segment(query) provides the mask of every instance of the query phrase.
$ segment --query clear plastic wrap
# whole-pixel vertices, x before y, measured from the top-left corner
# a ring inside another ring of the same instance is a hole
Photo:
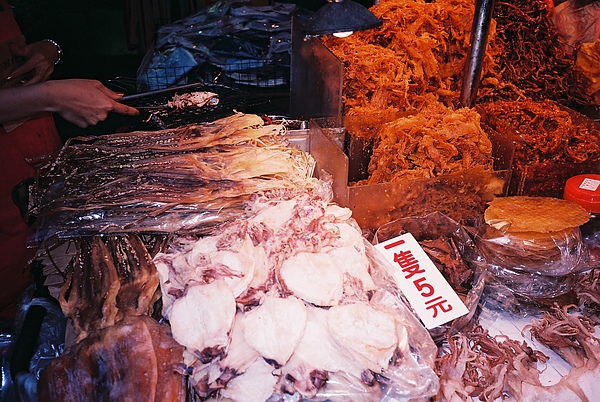
[[[298,394],[290,395],[273,394],[267,402],[287,402],[296,401],[329,402],[363,401],[374,402],[428,401],[439,391],[439,379],[433,370],[437,349],[430,335],[401,298],[397,291],[393,294],[385,290],[376,291],[374,296],[375,304],[391,313],[404,326],[406,339],[401,346],[399,352],[400,359],[394,361],[384,373],[375,375],[375,385],[369,386],[357,378],[345,372],[328,373],[327,383],[317,394],[314,398],[302,398]],[[371,245],[367,245],[367,252],[375,264],[379,264],[383,261],[376,262],[379,254]],[[384,288],[389,286],[390,282],[383,271],[375,275],[374,280],[379,284],[379,280],[385,280],[387,284],[381,283]]]
[[[486,303],[517,314],[526,314],[539,311],[539,307],[567,296],[573,288],[577,273],[584,268],[587,254],[579,227],[548,234],[531,233],[517,234],[507,234],[488,225],[479,229],[476,238],[477,245],[486,259],[490,273],[485,293]]]
[[[378,307],[388,311],[401,323],[406,333],[406,341],[400,349],[401,358],[389,366],[385,373],[376,375],[377,380],[382,388],[381,401],[410,401],[427,400],[438,392],[439,386],[438,377],[432,369],[435,365],[435,358],[437,354],[437,348],[425,328],[416,317],[397,291],[389,287],[390,281],[382,282],[378,280],[377,275],[373,275],[375,283],[383,289],[390,289],[376,292],[372,299]],[[372,257],[376,250],[370,250],[371,245],[366,245],[367,253],[370,257],[373,264],[380,265],[379,261]],[[379,266],[377,270],[381,271],[383,267]],[[339,398],[340,401],[349,399]],[[328,392],[326,387],[323,392]]]
[[[485,171],[474,169],[467,172],[443,175],[436,178],[402,180],[395,182],[363,185],[349,184],[350,175],[359,170],[369,160],[364,152],[361,156],[352,158],[353,153],[359,153],[355,149],[362,149],[360,143],[349,135],[346,139],[351,157],[347,156],[343,149],[326,131],[324,122],[312,120],[310,130],[310,151],[316,161],[318,173],[327,169],[334,177],[334,186],[335,202],[352,209],[354,217],[362,228],[374,232],[381,226],[391,221],[411,216],[421,216],[437,211],[442,212],[456,221],[464,223],[482,214],[488,202],[500,194],[505,194],[510,177],[510,168],[514,151],[514,143],[493,130],[487,132],[492,142],[492,149],[494,160],[494,171]]]
[[[14,383],[10,373],[10,358],[13,347],[13,338],[12,334],[4,331],[0,332],[0,400],[5,401],[9,401],[14,400]]]
[[[50,237],[68,238],[100,234],[135,233],[157,234],[191,232],[205,234],[222,224],[244,214],[250,198],[259,191],[317,185],[312,175],[315,160],[306,152],[289,146],[284,124],[266,124],[259,115],[236,113],[230,116],[210,122],[164,130],[117,133],[94,137],[79,137],[69,140],[54,159],[41,168],[31,195],[31,205],[27,216],[35,217],[29,242],[36,246]]]
[[[552,21],[556,27],[558,32],[564,43],[565,50],[571,54],[581,47],[582,44],[595,42],[600,36],[600,3],[593,1],[580,2],[575,0],[567,0],[559,4],[552,10],[551,17]]]
[[[558,277],[571,273],[579,263],[582,257],[583,247],[581,232],[579,227],[571,228],[556,232],[548,233],[510,233],[488,226],[478,239],[478,246],[482,253],[490,264],[506,269],[542,275]]]
[[[437,340],[449,333],[455,333],[472,320],[476,312],[478,303],[483,291],[486,281],[485,260],[477,248],[466,229],[461,225],[447,216],[439,212],[435,212],[421,217],[408,217],[393,221],[380,227],[376,232],[373,242],[376,244],[408,232],[412,234],[419,243],[432,240],[445,239],[449,241],[451,246],[457,254],[451,257],[463,262],[470,272],[463,272],[461,279],[451,277],[458,274],[450,269],[445,269],[442,263],[433,259],[435,264],[457,292],[469,310],[468,314],[456,319],[445,325],[434,328],[429,331],[433,338]]]
[[[584,249],[583,256],[577,268],[577,271],[588,269],[592,269],[600,267],[600,216],[597,215],[591,220],[589,225],[585,225],[582,229],[583,239],[583,245]]]
[[[327,401],[426,401],[438,393],[439,381],[434,369],[437,348],[430,334],[414,315],[384,268],[381,254],[364,238],[349,209],[340,207],[315,194],[300,192],[295,195],[258,198],[250,218],[233,220],[210,236],[173,239],[168,248],[153,257],[160,275],[164,317],[169,321],[174,338],[186,347],[184,362],[197,401],[212,398],[239,401],[257,400],[282,401],[302,400]],[[211,313],[224,307],[224,311],[212,320]],[[205,317],[190,322],[190,317]]]
[[[539,299],[550,299],[558,297],[567,293],[572,289],[574,277],[573,275],[553,276],[539,274],[531,272],[527,272],[500,267],[491,263],[489,267],[491,277],[488,284],[495,287],[497,293],[503,290],[532,301]]]
[[[584,235],[584,255],[574,275],[573,282],[573,288],[574,292],[577,297],[578,304],[582,311],[589,316],[594,317],[595,323],[600,323],[600,217],[596,214],[589,223],[582,227],[582,232]]]
[[[2,354],[2,371],[0,375],[2,382],[1,400],[11,401],[32,402],[37,401],[37,385],[41,372],[52,360],[60,355],[64,351],[66,320],[57,301],[48,295],[44,295],[32,285],[25,293],[14,321],[13,338],[0,335],[0,350]]]
[[[33,308],[37,308],[44,311],[44,317],[39,330],[39,335],[36,347],[29,363],[29,372],[38,380],[42,370],[55,358],[63,353],[65,342],[66,318],[62,312],[60,306],[57,301],[44,297],[35,297],[22,305],[17,317],[17,338],[25,328],[24,323],[26,319],[28,311]]]
[[[383,264],[387,264],[381,255],[371,244],[365,241],[366,252],[371,264],[371,276],[379,289],[374,293],[370,304],[378,310],[391,314],[400,325],[404,336],[385,373],[373,373],[373,384],[367,385],[363,380],[345,372],[328,372],[326,385],[312,398],[306,398],[297,393],[285,394],[273,393],[266,402],[285,402],[300,401],[323,402],[376,402],[428,401],[439,391],[439,379],[434,370],[437,348],[426,328],[418,320],[386,272]],[[229,400],[219,397],[215,400]]]

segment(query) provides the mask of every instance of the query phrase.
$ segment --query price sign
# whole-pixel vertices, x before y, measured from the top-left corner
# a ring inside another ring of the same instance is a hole
[[[379,250],[390,264],[389,270],[391,275],[398,285],[427,329],[432,329],[468,313],[468,309],[410,232],[402,235],[376,245],[375,248]]]

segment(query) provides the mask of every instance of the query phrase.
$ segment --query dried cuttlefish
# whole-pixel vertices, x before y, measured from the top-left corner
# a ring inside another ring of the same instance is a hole
[[[594,401],[600,390],[600,339],[593,334],[595,329],[591,320],[574,310],[574,306],[560,306],[556,305],[537,318],[533,318],[531,324],[526,326],[523,331],[529,331],[534,339],[555,352],[572,367],[558,382],[546,386],[540,379],[540,375],[552,358],[533,348],[524,341],[519,342],[503,335],[492,336],[479,325],[468,331],[464,331],[447,338],[447,344],[441,349],[437,364],[441,387],[436,400],[442,401],[471,400],[476,397],[485,401],[505,400],[524,402],[540,402],[562,401],[585,402]]]
[[[284,125],[265,125],[260,116],[239,113],[212,122],[158,131],[140,131],[93,137],[80,137],[67,142],[53,161],[41,170],[30,214],[37,216],[35,231],[40,242],[54,234],[62,238],[96,234],[145,233],[171,233],[177,231],[209,232],[219,225],[245,213],[247,200],[256,192],[282,188],[313,187],[316,179],[311,176],[315,163],[309,153],[288,146]]]
[[[176,343],[170,335],[168,326],[145,316],[129,316],[118,323],[101,330],[93,331],[88,337],[72,347],[45,367],[40,376],[38,397],[41,402],[52,401],[98,401],[103,400],[124,401],[131,400],[148,402],[171,401],[185,401],[186,385],[185,376],[180,373],[179,366],[182,360],[183,347]]]
[[[129,234],[121,236],[86,236],[73,241],[77,250],[66,270],[66,280],[61,289],[58,299],[64,314],[69,318],[73,326],[76,343],[67,344],[65,352],[46,366],[40,377],[39,401],[135,400],[144,401],[184,401],[186,392],[185,376],[180,367],[183,362],[183,347],[174,340],[169,325],[159,323],[151,316],[160,297],[159,278],[152,256],[160,246],[159,236],[148,239],[136,234]]]
[[[535,339],[553,350],[572,366],[569,373],[560,379],[559,383],[549,386],[537,386],[527,383],[523,383],[523,401],[579,401],[586,402],[595,400],[600,391],[600,338],[594,335],[595,328],[591,319],[580,314],[575,307],[570,305],[562,306],[555,305],[551,310],[545,311],[539,319],[533,319],[531,324],[528,328]]]
[[[440,355],[436,362],[440,379],[440,391],[436,399],[440,401],[454,401],[458,400],[469,401],[476,397],[483,401],[494,401],[499,399],[515,401],[521,401],[524,394],[522,390],[523,384],[529,384],[539,388],[541,384],[539,376],[542,370],[538,366],[538,362],[543,364],[549,358],[542,353],[531,348],[525,341],[520,342],[505,336],[493,336],[485,329],[479,325],[475,325],[472,329],[462,331],[446,338],[446,342],[440,349]]]
[[[105,238],[99,236],[83,237],[77,243],[77,252],[67,272],[67,279],[60,292],[58,299],[64,314],[72,320],[79,341],[87,337],[90,332],[108,327],[126,317],[135,316],[150,315],[154,304],[160,296],[158,274],[151,256],[139,236],[132,234],[122,236],[109,236]]]

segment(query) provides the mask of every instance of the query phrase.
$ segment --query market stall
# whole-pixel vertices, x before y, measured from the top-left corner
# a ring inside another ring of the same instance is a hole
[[[39,172],[29,189],[30,243],[41,246],[37,257],[43,267],[43,299],[57,302],[61,309],[45,310],[62,317],[60,332],[23,373],[34,385],[38,400],[321,401],[591,401],[598,392],[600,284],[600,123],[587,113],[600,107],[585,90],[588,78],[562,46],[545,1],[496,3],[475,106],[461,108],[460,97],[475,5],[463,0],[385,1],[370,8],[382,25],[344,38],[302,36],[302,22],[293,23],[287,5],[260,9],[216,8],[162,30],[154,53],[146,59],[140,84],[154,85],[157,78],[170,80],[170,86],[123,99],[125,103],[147,109],[144,125],[102,135],[71,138]],[[182,34],[186,25],[215,23],[215,9],[248,24],[252,17],[284,18],[291,24],[276,34],[288,34],[291,65],[284,66],[294,118],[236,110],[239,104],[259,106],[261,97],[238,86],[240,77],[262,77],[261,65],[253,65],[251,76],[229,67],[240,60],[189,56],[195,38]],[[208,66],[227,82],[180,82],[166,68],[182,51],[195,62],[180,79],[200,81]]]

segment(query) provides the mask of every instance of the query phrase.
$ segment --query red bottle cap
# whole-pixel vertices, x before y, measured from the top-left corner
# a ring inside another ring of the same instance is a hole
[[[564,190],[563,198],[577,203],[591,213],[600,213],[600,174],[583,174],[581,175],[573,176],[567,180]]]

